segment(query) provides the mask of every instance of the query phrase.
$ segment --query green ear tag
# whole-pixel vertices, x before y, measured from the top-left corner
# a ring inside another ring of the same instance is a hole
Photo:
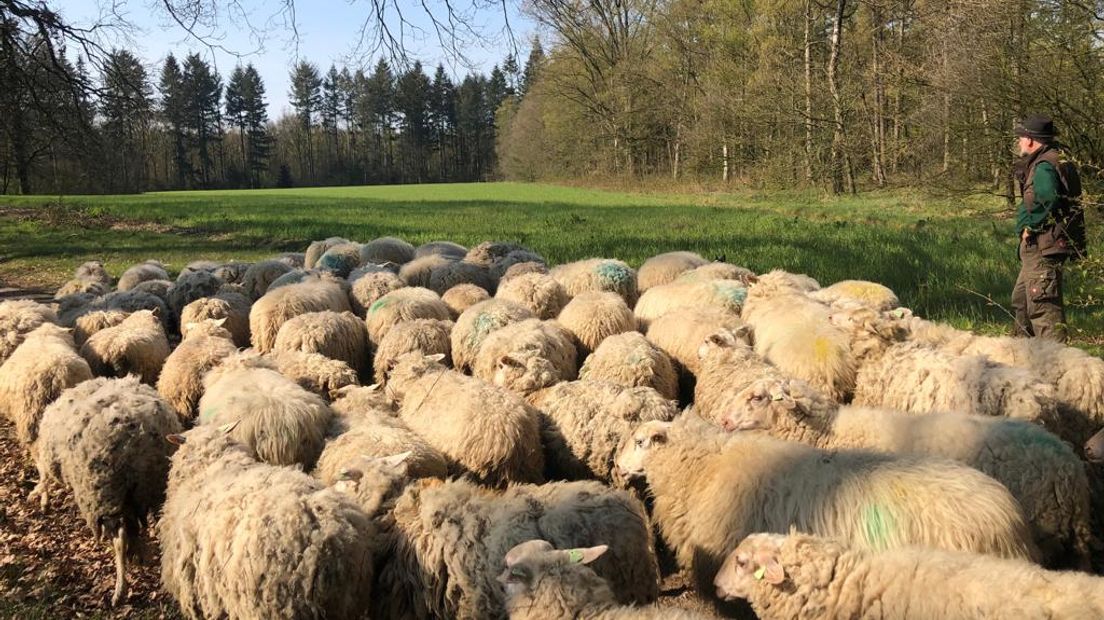
[[[572,549],[568,551],[568,558],[571,563],[581,563],[583,559],[583,555],[581,551],[577,549]]]
[[[756,580],[761,580],[765,577],[766,567],[761,567],[755,571],[754,576]]]

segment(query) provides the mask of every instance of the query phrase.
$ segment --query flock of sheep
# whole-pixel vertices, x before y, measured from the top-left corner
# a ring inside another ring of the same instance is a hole
[[[824,288],[807,276],[778,271],[761,274],[684,251],[657,255],[635,270],[617,259],[591,259],[549,268],[540,254],[510,243],[410,245],[389,236],[363,244],[331,237],[305,251],[251,264],[196,261],[174,278],[156,260],[134,265],[115,281],[98,261],[82,264],[51,306],[23,300],[0,303],[0,416],[9,420],[40,476],[33,494],[46,512],[56,491],[70,494],[94,536],[114,546],[117,572],[113,604],[125,596],[126,564],[153,522],[161,549],[161,584],[190,618],[696,618],[693,611],[655,607],[664,552],[719,613],[775,618],[1103,618],[1104,580],[1089,574],[1104,567],[1104,480],[1093,461],[1103,456],[1104,360],[1046,341],[980,336],[917,318],[884,285],[848,280]]]

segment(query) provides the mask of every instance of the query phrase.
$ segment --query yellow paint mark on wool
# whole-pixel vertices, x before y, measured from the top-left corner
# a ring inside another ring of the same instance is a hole
[[[832,349],[830,340],[823,336],[817,336],[813,342],[813,353],[816,360],[820,362],[826,361],[830,356]]]

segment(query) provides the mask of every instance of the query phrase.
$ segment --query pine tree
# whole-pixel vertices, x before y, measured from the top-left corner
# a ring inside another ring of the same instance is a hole
[[[145,164],[148,158],[145,150],[151,110],[151,94],[145,69],[137,57],[125,50],[114,50],[107,58],[103,68],[102,89],[100,109],[107,167],[107,184],[111,191],[137,192],[145,189]]]
[[[502,103],[511,93],[504,72],[495,64],[490,74],[487,85],[486,100],[489,117],[493,120],[494,115],[498,108]]]
[[[216,177],[216,151],[220,150],[222,141],[221,106],[222,85],[220,76],[196,52],[186,58],[183,71],[186,125],[195,151],[198,168],[198,180],[201,187],[206,188],[212,187]]]
[[[456,121],[459,144],[460,158],[465,168],[463,180],[469,181],[481,179],[485,164],[485,151],[487,142],[486,89],[486,79],[478,75],[467,75],[457,90],[456,105]]]
[[[341,110],[340,75],[333,64],[322,82],[322,96],[320,104],[320,115],[321,125],[327,137],[329,143],[330,161],[328,168],[331,173],[335,167],[339,169],[341,156],[338,150],[338,126]]]
[[[306,61],[301,61],[295,65],[291,74],[291,90],[289,94],[302,134],[299,139],[300,162],[313,183],[315,179],[315,166],[312,139],[312,129],[322,101],[321,88],[322,82],[317,67]]]
[[[248,151],[246,141],[246,121],[245,98],[246,80],[244,68],[240,64],[235,67],[230,76],[226,86],[224,97],[225,111],[229,124],[237,130],[240,148],[243,176],[248,174]]]
[[[503,63],[502,70],[505,76],[507,84],[507,91],[509,95],[513,96],[518,93],[520,80],[520,70],[516,58],[513,53],[509,53]]]
[[[267,103],[265,99],[265,89],[262,79],[252,64],[248,64],[245,70],[245,75],[243,96],[245,112],[245,124],[249,139],[248,166],[250,177],[251,187],[259,187],[261,175],[267,170],[267,162],[272,146],[272,140],[268,133]]]
[[[183,74],[174,56],[170,53],[163,64],[160,81],[161,100],[160,113],[169,133],[172,147],[172,162],[176,172],[176,187],[181,190],[187,186],[187,179],[191,177],[192,171],[188,155],[185,132],[186,116],[187,116]]]
[[[431,83],[423,71],[421,63],[416,61],[411,68],[398,79],[395,90],[395,99],[396,109],[401,116],[402,140],[404,147],[405,170],[418,182],[424,180],[430,129],[429,124],[429,113],[431,94]]]
[[[392,134],[395,109],[395,80],[389,65],[385,60],[380,59],[371,76],[365,81],[358,109],[358,115],[366,127],[370,127],[373,135],[375,157],[371,159],[380,171],[376,178],[381,181],[394,181],[393,174],[394,159]]]
[[[519,96],[524,97],[536,81],[539,75],[541,69],[545,61],[543,50],[539,37],[534,36],[532,43],[532,47],[521,76],[519,87]]]
[[[456,120],[456,89],[441,64],[437,66],[432,84],[429,114],[429,122],[432,129],[432,137],[433,147],[437,154],[437,171],[441,180],[447,180],[449,176],[449,156],[450,144]]]

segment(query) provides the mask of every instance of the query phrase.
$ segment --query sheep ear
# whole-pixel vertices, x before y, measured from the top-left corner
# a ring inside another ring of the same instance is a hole
[[[746,343],[750,344],[752,336],[752,328],[750,325],[744,324],[735,329],[733,332],[738,340],[742,340]]]
[[[186,442],[186,437],[181,434],[170,434],[165,436],[166,441],[171,444],[178,446],[183,446]]]
[[[668,432],[667,428],[660,428],[653,430],[649,438],[651,443],[657,443],[662,444],[667,442],[668,436]]]
[[[215,325],[219,327],[223,326],[226,322],[228,320],[224,317],[225,318],[215,319],[214,321]]]
[[[161,317],[161,311],[160,307],[155,307],[151,309],[151,311],[152,315],[156,318],[160,319]]]
[[[609,550],[607,545],[600,545],[595,547],[583,548],[575,548],[566,551],[568,560],[573,563],[589,564],[597,559]]]
[[[535,552],[544,552],[553,550],[554,548],[552,544],[546,541],[538,539],[534,539],[518,544],[508,551],[505,557],[505,562],[507,567],[511,567],[528,555]]]
[[[783,568],[776,558],[772,558],[768,563],[759,570],[763,570],[763,580],[767,583],[773,585],[780,585],[785,579],[785,572]]]
[[[365,389],[373,392],[381,390],[381,386],[379,383],[375,383],[365,387]],[[347,386],[345,387],[352,388],[356,386]],[[342,390],[347,389],[343,387]]]
[[[360,386],[352,385],[345,385],[334,390],[334,393],[341,397],[346,395],[353,390],[358,388]],[[375,387],[378,388],[378,384],[375,384]],[[373,386],[369,386],[370,388]]]
[[[380,460],[385,464],[392,467],[398,466],[402,464],[412,455],[412,451],[408,451],[401,453],[381,458]]]
[[[441,363],[445,359],[445,355],[441,353],[436,353],[438,354],[427,355],[423,357],[429,361]]]
[[[229,433],[240,423],[240,419],[234,421],[230,423],[225,424],[217,428],[219,431],[225,434]]]
[[[505,355],[499,358],[497,365],[498,368],[511,367],[524,368],[525,364],[512,355]]]

